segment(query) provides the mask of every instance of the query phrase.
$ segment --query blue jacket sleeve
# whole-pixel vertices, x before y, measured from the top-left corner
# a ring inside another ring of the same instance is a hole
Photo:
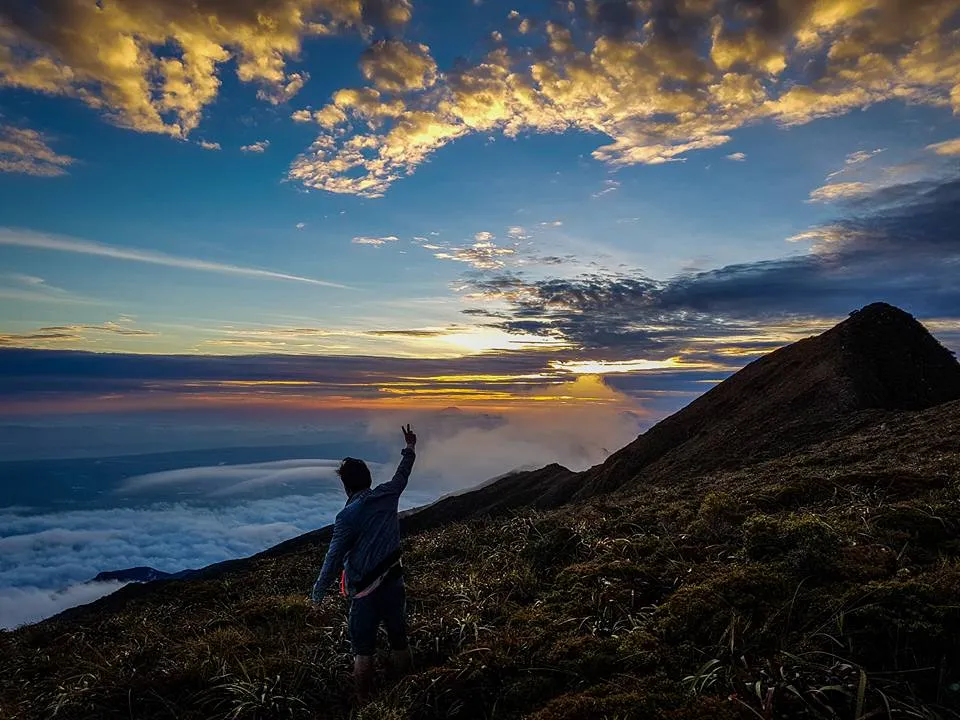
[[[351,549],[355,539],[355,535],[351,527],[343,520],[338,518],[335,524],[333,533],[320,574],[313,587],[312,598],[314,602],[319,603],[325,595],[327,590],[342,570],[346,553]]]
[[[386,494],[399,496],[407,486],[410,474],[416,457],[414,448],[408,446],[402,450],[402,458],[394,475],[391,480],[378,486],[377,490]]]

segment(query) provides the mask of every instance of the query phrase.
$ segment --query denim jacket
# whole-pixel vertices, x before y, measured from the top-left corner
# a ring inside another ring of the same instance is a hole
[[[346,570],[348,591],[388,556],[398,550],[400,539],[398,517],[398,504],[400,495],[406,487],[415,459],[415,450],[409,446],[402,451],[402,459],[392,479],[373,488],[356,493],[349,497],[344,508],[337,514],[333,533],[321,571],[313,588],[312,597],[315,602],[320,602],[324,596],[328,587],[338,578],[342,567]]]

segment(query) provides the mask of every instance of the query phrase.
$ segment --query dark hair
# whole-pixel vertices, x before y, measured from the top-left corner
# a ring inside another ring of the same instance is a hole
[[[337,471],[337,473],[341,480],[348,496],[371,487],[371,475],[369,469],[363,460],[347,457],[341,463]]]

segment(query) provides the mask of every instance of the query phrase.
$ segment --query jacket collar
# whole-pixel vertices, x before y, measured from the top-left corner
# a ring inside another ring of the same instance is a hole
[[[365,497],[372,489],[368,488],[364,490],[359,491],[348,497],[344,507],[346,507],[350,505],[354,502],[362,497]]]

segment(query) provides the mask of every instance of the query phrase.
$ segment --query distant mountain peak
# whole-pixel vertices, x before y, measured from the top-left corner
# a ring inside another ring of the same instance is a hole
[[[820,336],[829,349],[838,353],[842,361],[841,371],[851,382],[855,405],[860,408],[905,409],[922,409],[960,398],[960,366],[953,354],[939,343],[920,322],[907,312],[886,303],[877,302],[852,313],[848,319]],[[840,341],[839,349],[827,343]]]
[[[801,340],[759,358],[647,432],[578,479],[572,498],[583,498],[635,482],[744,466],[771,457],[776,457],[828,439],[864,412],[926,409],[960,398],[960,363],[909,312],[879,301],[852,313],[850,317],[820,335]],[[558,502],[570,498],[568,487],[554,493]]]

